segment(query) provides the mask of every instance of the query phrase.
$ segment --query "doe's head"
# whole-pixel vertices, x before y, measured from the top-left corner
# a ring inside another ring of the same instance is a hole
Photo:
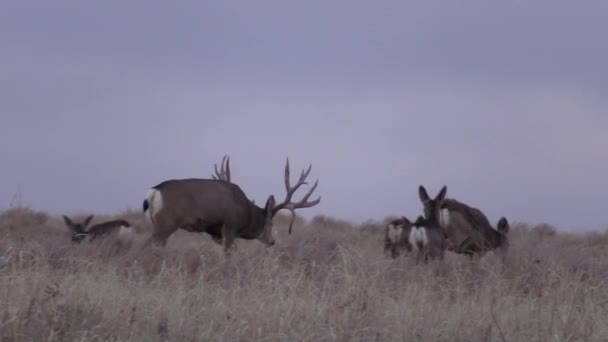
[[[424,186],[420,185],[419,188],[419,196],[422,203],[425,219],[434,222],[438,223],[439,221],[440,211],[447,192],[447,186],[444,185],[436,196],[432,200],[429,196]]]
[[[72,233],[72,242],[79,243],[86,238],[87,234],[88,234],[86,229],[90,223],[93,217],[93,215],[88,216],[85,220],[79,223],[74,223],[68,216],[62,215],[63,219],[65,223],[70,229]]]

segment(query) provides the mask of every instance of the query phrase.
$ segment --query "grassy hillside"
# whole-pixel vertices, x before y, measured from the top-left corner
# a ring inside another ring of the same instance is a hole
[[[371,223],[360,226],[320,216],[309,222],[297,221],[292,235],[286,235],[286,219],[279,218],[277,245],[269,249],[256,241],[237,240],[237,249],[231,260],[225,260],[221,248],[205,236],[180,231],[170,238],[167,248],[138,249],[138,243],[148,235],[149,228],[139,213],[125,213],[116,216],[129,219],[137,226],[138,240],[130,249],[121,248],[111,239],[91,244],[72,245],[67,230],[60,218],[26,209],[16,208],[0,213],[0,340],[5,341],[126,341],[199,341],[203,340],[314,341],[605,341],[608,335],[608,232],[580,235],[560,233],[546,226],[531,227],[516,224],[510,232],[511,248],[504,264],[491,253],[475,263],[449,252],[444,262],[416,266],[411,255],[392,260],[383,255],[383,225]]]

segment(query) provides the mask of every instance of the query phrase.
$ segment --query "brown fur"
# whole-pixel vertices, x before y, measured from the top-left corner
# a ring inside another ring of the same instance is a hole
[[[320,197],[312,201],[307,201],[318,185],[318,179],[300,201],[292,202],[293,195],[306,181],[312,165],[302,172],[296,184],[291,187],[289,160],[286,160],[284,180],[287,194],[283,202],[277,204],[273,195],[269,196],[263,209],[251,202],[239,186],[231,182],[228,155],[222,161],[221,171],[216,170],[216,175],[211,179],[202,179],[196,178],[167,180],[153,187],[147,198],[143,201],[143,211],[148,213],[153,226],[153,234],[145,245],[155,243],[164,246],[168,238],[178,229],[209,234],[216,243],[223,245],[225,253],[229,254],[236,238],[249,239],[257,239],[269,246],[274,245],[273,228],[273,217],[282,209],[288,210],[293,214],[289,227],[290,234],[294,222],[296,209],[312,207],[320,203]]]
[[[487,251],[499,248],[503,249],[508,247],[507,233],[508,231],[508,223],[504,217],[499,221],[499,225],[504,231],[500,232],[492,227],[489,221],[482,211],[476,208],[467,205],[454,199],[445,199],[442,204],[441,209],[449,209],[450,217],[450,222],[448,226],[444,227],[449,240],[454,247],[454,252],[469,255],[484,255]]]
[[[193,232],[208,233],[216,243],[222,243],[225,250],[228,253],[236,238],[251,239],[258,239],[271,246],[275,243],[271,235],[273,214],[272,209],[275,203],[274,196],[269,197],[264,208],[258,207],[250,201],[238,185],[221,180],[201,179],[182,179],[165,181],[153,187],[162,197],[162,208],[153,208],[154,201],[148,202],[148,198],[144,202],[144,211],[150,210],[150,215],[154,230],[149,242],[165,245],[169,236],[179,228]]]

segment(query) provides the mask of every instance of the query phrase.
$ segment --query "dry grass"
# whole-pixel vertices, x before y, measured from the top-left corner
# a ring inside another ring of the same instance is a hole
[[[282,233],[275,248],[265,248],[260,242],[239,240],[237,250],[232,259],[224,260],[221,248],[204,235],[180,232],[171,238],[166,249],[152,248],[141,251],[136,244],[129,250],[117,248],[111,239],[92,244],[70,245],[68,233],[59,218],[25,209],[11,209],[0,214],[0,340],[5,341],[107,341],[199,341],[203,340],[324,341],[605,341],[608,333],[608,232],[583,235],[563,234],[544,227],[533,229],[520,225],[511,231],[511,250],[504,263],[491,254],[476,262],[449,253],[445,263],[417,267],[409,255],[392,261],[382,254],[383,230],[371,221],[360,227],[329,218],[316,218],[309,223],[299,222],[291,236]],[[142,240],[149,229],[139,213],[124,213],[137,227]]]

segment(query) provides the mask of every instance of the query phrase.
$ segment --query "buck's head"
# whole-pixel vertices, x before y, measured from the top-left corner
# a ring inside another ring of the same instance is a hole
[[[93,217],[93,215],[88,216],[83,222],[79,223],[75,223],[67,216],[63,215],[64,222],[70,229],[72,233],[72,242],[79,243],[86,238],[87,234],[86,228],[90,223]]]
[[[443,186],[435,198],[433,199],[430,198],[424,186],[420,185],[419,188],[419,196],[423,206],[424,215],[426,220],[433,222],[439,223],[440,211],[447,192],[447,187]]]
[[[263,225],[263,229],[261,233],[257,239],[268,246],[273,246],[275,243],[274,234],[273,215],[274,217],[273,208],[275,207],[276,203],[274,196],[270,195],[268,199],[264,208],[260,208],[263,212],[263,218],[264,220]]]
[[[303,208],[309,208],[315,206],[320,203],[321,197],[309,202],[309,198],[316,188],[318,184],[318,179],[301,200],[293,203],[292,198],[295,192],[303,185],[308,184],[306,180],[311,170],[312,164],[306,170],[302,170],[300,177],[296,184],[292,186],[290,179],[290,170],[289,159],[286,159],[286,163],[284,173],[284,182],[287,194],[284,200],[280,203],[276,202],[274,195],[270,195],[267,200],[265,205],[262,209],[256,205],[254,200],[249,201],[252,209],[256,214],[253,220],[254,231],[258,234],[257,239],[268,246],[275,245],[273,218],[280,211],[284,209],[291,211],[292,217],[289,226],[289,234],[291,234],[292,229],[295,218],[295,210]],[[216,163],[213,176],[212,174],[212,179],[231,183],[230,161],[228,156],[224,155],[219,170]]]
[[[497,224],[497,230],[501,235],[506,236],[509,230],[509,223],[506,217],[501,217]]]

